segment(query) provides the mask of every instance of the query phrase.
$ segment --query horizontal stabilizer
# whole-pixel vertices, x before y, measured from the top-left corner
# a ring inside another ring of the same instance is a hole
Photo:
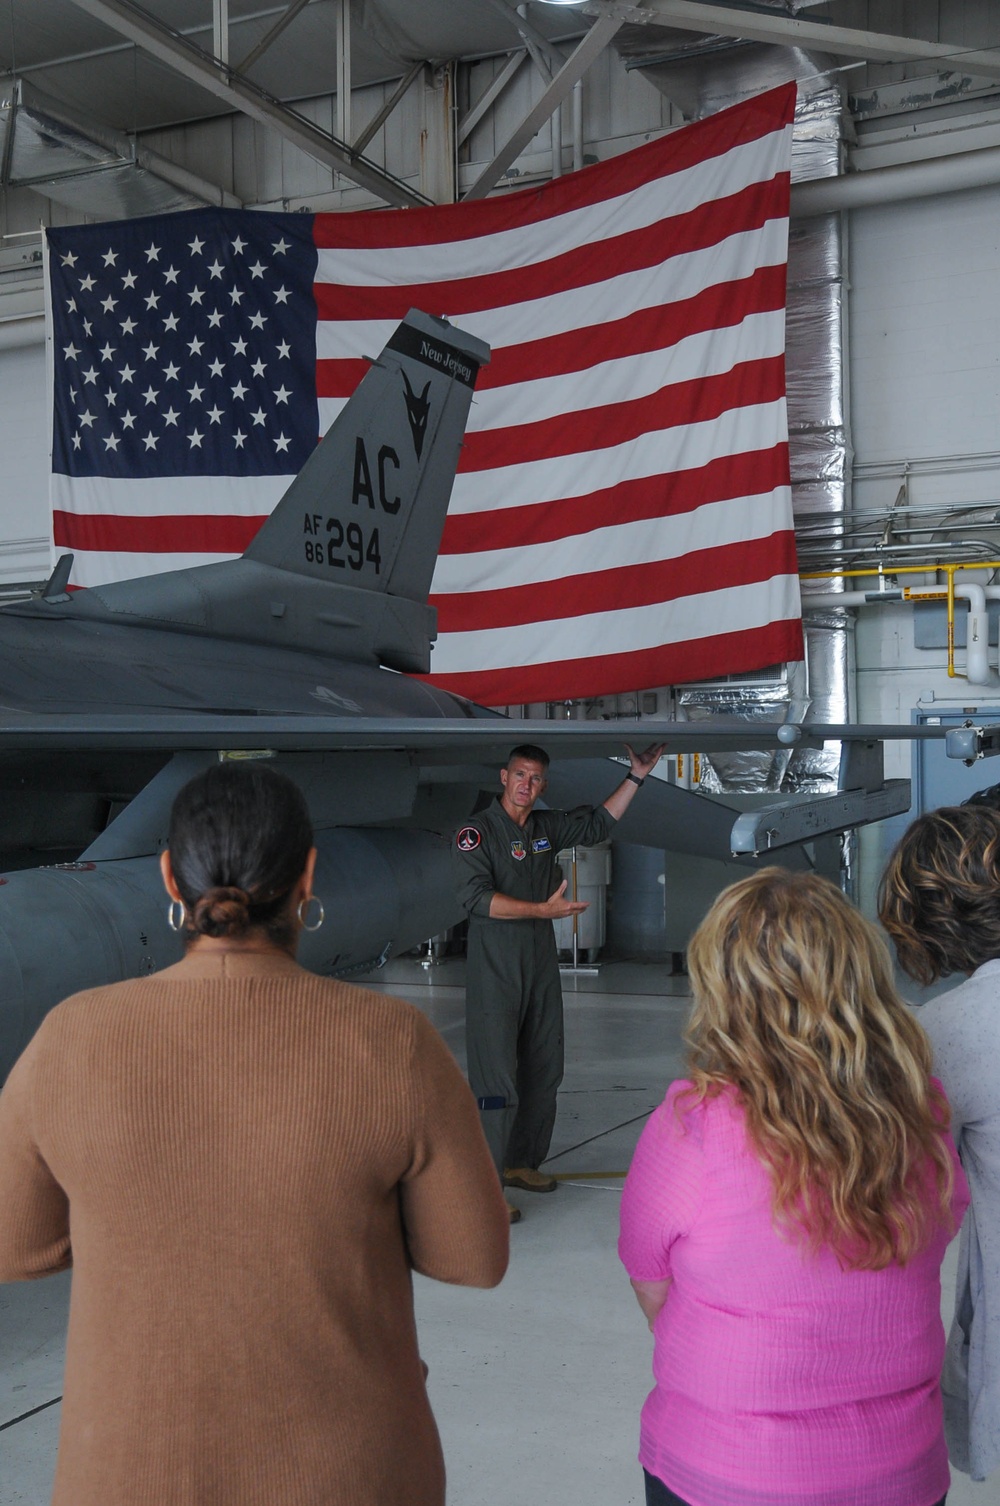
[[[757,859],[744,857],[733,859],[730,836],[741,811],[722,800],[702,795],[653,776],[614,828],[614,840],[660,849],[684,855],[713,858],[721,862],[757,866]],[[607,760],[585,760],[563,761],[562,757],[550,766],[545,802],[555,808],[571,808],[577,805],[602,803],[616,786],[616,765]],[[785,849],[780,856],[763,859],[794,869],[809,869],[812,865],[800,845]]]

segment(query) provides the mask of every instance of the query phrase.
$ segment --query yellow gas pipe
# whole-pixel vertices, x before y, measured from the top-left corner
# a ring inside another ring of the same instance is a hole
[[[801,580],[844,579],[867,576],[876,576],[883,580],[886,574],[895,575],[911,573],[925,574],[944,570],[947,576],[947,586],[945,591],[924,590],[915,592],[904,587],[904,600],[924,600],[947,599],[947,634],[948,674],[950,678],[966,678],[963,674],[954,668],[954,627],[955,573],[959,570],[1000,569],[1000,561],[979,561],[960,564],[937,564],[933,566],[901,566],[893,567],[887,571],[881,567],[874,567],[836,571],[829,571],[799,575]]]

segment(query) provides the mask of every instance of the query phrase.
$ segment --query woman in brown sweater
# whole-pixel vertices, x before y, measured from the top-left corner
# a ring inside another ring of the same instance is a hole
[[[293,961],[299,928],[320,912],[311,887],[315,857],[308,814],[297,787],[262,763],[214,767],[180,792],[173,811],[163,878],[189,942],[184,961],[152,976],[75,995],[49,1014],[0,1094],[0,1280],[30,1279],[74,1267],[55,1506],[442,1506],[444,1465],[417,1347],[410,1271],[461,1285],[495,1286],[506,1270],[509,1221],[470,1092],[444,1043],[418,1010],[399,1000],[310,974]]]

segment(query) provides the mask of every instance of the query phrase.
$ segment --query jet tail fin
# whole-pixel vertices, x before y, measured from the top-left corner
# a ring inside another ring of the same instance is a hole
[[[67,594],[62,588],[66,566],[57,567],[42,599],[19,605],[18,615],[114,621],[324,654],[410,673],[428,673],[437,617],[428,597],[476,377],[489,356],[488,345],[442,320],[411,310],[240,560],[211,563]]]
[[[474,386],[480,367],[489,361],[489,346],[445,321],[411,309],[246,552],[245,558],[324,581],[426,602],[457,466]]]

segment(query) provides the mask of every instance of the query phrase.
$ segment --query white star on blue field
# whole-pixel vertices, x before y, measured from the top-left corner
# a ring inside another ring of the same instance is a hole
[[[49,231],[54,383],[53,471],[68,475],[124,478],[290,474],[300,470],[317,443],[315,270],[312,217],[201,210],[185,214]]]

